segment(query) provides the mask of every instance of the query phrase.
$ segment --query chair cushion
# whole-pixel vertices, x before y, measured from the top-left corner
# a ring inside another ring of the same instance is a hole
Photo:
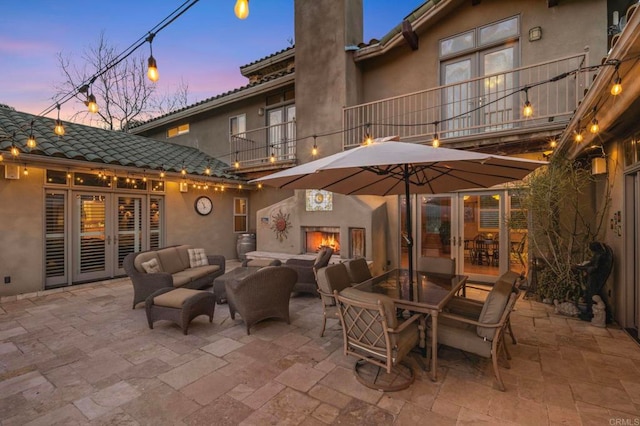
[[[140,253],[135,257],[134,262],[134,266],[138,272],[147,272],[142,265],[143,262],[146,262],[152,259],[156,259],[159,265],[160,271],[158,272],[163,272],[162,264],[158,256],[157,252],[153,251],[145,252]]]
[[[161,272],[159,263],[157,258],[155,257],[154,257],[149,260],[145,262],[142,262],[141,265],[146,273],[156,273]]]
[[[497,281],[488,295],[486,299],[479,317],[478,318],[478,322],[486,324],[494,324],[499,322],[513,288],[513,284],[506,281]],[[477,329],[477,335],[492,340],[497,329],[478,326]]]
[[[349,261],[345,263],[346,269],[350,278],[351,282],[356,283],[361,283],[368,280],[372,278],[372,276],[365,258],[358,258]]]
[[[157,253],[164,271],[173,274],[180,271],[186,269],[181,260],[176,247],[169,247],[158,250]]]
[[[333,253],[333,249],[329,247],[322,247],[319,251],[317,256],[313,264],[313,268],[318,268],[327,266]]]
[[[188,249],[189,260],[189,264],[190,268],[200,267],[201,266],[205,266],[209,264],[204,248],[194,248],[192,249]]]
[[[479,338],[475,326],[457,321],[447,318],[439,317],[438,322],[438,343],[448,346],[460,349],[464,351],[473,353],[487,358],[491,358],[491,343],[490,341]],[[428,329],[429,338],[432,330]]]
[[[244,266],[258,267],[275,266],[279,266],[281,265],[281,261],[277,259],[263,258],[258,258],[254,259],[250,259],[246,261],[243,265]]]
[[[320,268],[316,271],[318,287],[321,291],[328,294],[333,294],[334,289],[340,292],[351,285],[350,279],[344,264],[340,263],[338,264],[330,265],[326,267]],[[325,303],[329,306],[335,306],[335,299],[331,298],[331,300],[326,300]]]
[[[154,304],[155,305],[174,308],[181,309],[186,300],[202,291],[198,290],[186,289],[179,288],[167,292],[153,298]]]
[[[392,300],[388,296],[380,294],[366,292],[349,287],[339,292],[340,296],[354,300],[358,302],[370,303],[371,304],[377,304],[379,300],[384,308],[385,315],[386,319],[387,327],[395,329],[398,325],[395,306]]]

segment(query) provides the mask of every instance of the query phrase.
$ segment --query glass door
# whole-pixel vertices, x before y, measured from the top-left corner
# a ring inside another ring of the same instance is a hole
[[[117,197],[117,228],[113,247],[116,252],[117,263],[115,273],[115,275],[124,274],[123,263],[124,258],[127,254],[141,251],[143,246],[143,221],[143,196],[129,196],[121,195]]]
[[[514,46],[504,47],[493,50],[481,52],[481,75],[487,76],[482,81],[481,94],[480,103],[486,106],[482,109],[482,122],[485,126],[483,131],[496,131],[513,127],[514,111],[513,96],[509,96],[513,91],[515,86],[514,77],[514,73],[510,72],[515,66],[516,55]]]
[[[73,278],[74,282],[100,279],[109,277],[113,268],[112,233],[112,223],[108,215],[110,194],[90,193],[76,193],[75,197],[74,216],[74,265]]]
[[[418,195],[417,200],[419,204],[419,243],[418,252],[420,257],[437,257],[450,258],[456,254],[452,252],[452,197],[448,196],[432,196]]]
[[[477,107],[475,89],[473,83],[468,81],[475,75],[475,55],[468,56],[442,63],[442,76],[441,80],[444,87],[442,93],[442,136],[447,138],[463,136],[468,134],[477,121],[473,113],[474,109]]]
[[[295,159],[295,116],[296,112],[295,105],[290,105],[269,110],[267,115],[269,130],[269,156],[273,153],[278,160],[287,159]]]
[[[67,207],[67,191],[55,191],[47,190],[45,197],[45,288],[51,288],[66,285],[68,281],[68,243],[67,232],[68,228]]]

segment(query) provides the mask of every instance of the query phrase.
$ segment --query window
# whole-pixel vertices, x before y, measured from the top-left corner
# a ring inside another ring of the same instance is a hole
[[[46,183],[48,184],[63,185],[67,185],[67,177],[68,173],[64,171],[52,170],[46,169]]]
[[[479,227],[481,231],[497,231],[499,227],[499,204],[500,196],[496,194],[494,195],[483,195],[479,197],[480,201],[479,206]]]
[[[247,210],[248,198],[234,198],[234,232],[248,232],[248,208]]]
[[[189,133],[190,127],[191,126],[187,123],[176,127],[171,128],[167,130],[167,138],[172,138],[181,135]]]
[[[246,130],[246,116],[247,115],[243,114],[229,118],[229,134],[235,136],[244,137]]]

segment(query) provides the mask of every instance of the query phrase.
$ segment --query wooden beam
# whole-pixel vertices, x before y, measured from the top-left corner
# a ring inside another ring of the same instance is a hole
[[[414,51],[418,49],[418,38],[417,34],[413,31],[411,23],[407,20],[402,21],[402,34],[405,40],[410,47]]]

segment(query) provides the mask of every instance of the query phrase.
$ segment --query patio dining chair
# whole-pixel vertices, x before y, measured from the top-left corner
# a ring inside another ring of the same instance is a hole
[[[498,357],[504,353],[506,366],[510,368],[508,361],[511,357],[504,344],[504,335],[509,323],[509,318],[518,296],[518,290],[507,281],[498,281],[490,292],[483,305],[479,316],[475,319],[449,312],[440,313],[437,334],[438,343],[444,345],[491,359],[494,373],[498,387],[501,391],[505,391],[504,383],[501,377],[498,365]],[[428,329],[428,337],[432,331]]]
[[[323,311],[323,321],[320,333],[320,337],[324,336],[326,324],[328,318],[339,320],[338,310],[334,296],[334,290],[339,292],[351,286],[352,282],[345,264],[343,263],[338,263],[321,268],[316,271],[316,277],[318,285],[318,292],[320,295]]]
[[[393,300],[384,295],[365,292],[350,287],[339,292],[334,290],[334,296],[337,302],[339,314],[343,329],[344,347],[344,354],[355,356],[357,360],[354,366],[354,373],[358,381],[369,388],[384,391],[397,391],[409,387],[415,379],[413,368],[403,360],[413,347],[419,343],[419,314],[415,314],[403,321],[398,320]]]

